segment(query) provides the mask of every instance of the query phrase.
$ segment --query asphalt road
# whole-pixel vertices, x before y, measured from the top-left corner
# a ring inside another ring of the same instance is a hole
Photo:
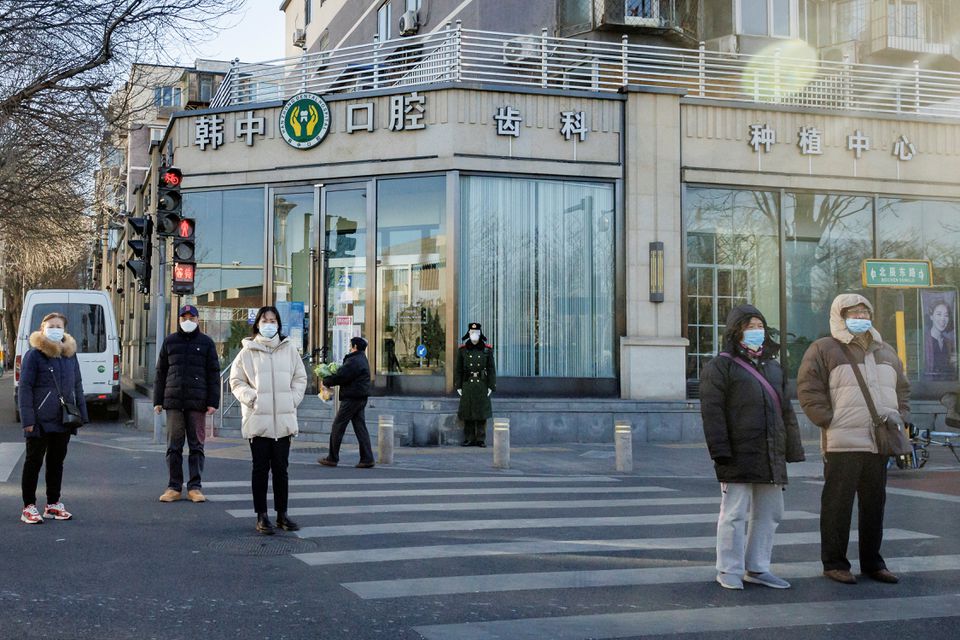
[[[864,581],[853,587],[820,578],[818,534],[819,482],[815,460],[797,469],[786,495],[787,510],[774,554],[777,571],[794,584],[785,592],[752,586],[740,592],[725,591],[713,582],[714,537],[719,491],[699,446],[646,447],[634,458],[653,461],[633,475],[613,474],[609,447],[559,446],[516,452],[512,472],[489,469],[490,450],[397,450],[398,465],[362,471],[346,465],[332,470],[312,463],[317,453],[302,449],[292,457],[291,513],[304,530],[265,538],[254,533],[249,491],[249,460],[243,442],[211,440],[204,479],[207,504],[156,502],[167,482],[162,447],[150,443],[150,435],[103,421],[89,425],[70,443],[62,498],[76,519],[30,527],[19,522],[22,437],[12,420],[11,389],[7,375],[0,382],[0,515],[0,635],[0,639],[350,639],[431,640],[636,638],[657,635],[679,638],[796,639],[957,638],[960,612],[960,466],[937,451],[932,469],[891,474],[884,552],[889,564],[904,577],[898,586]],[[355,460],[355,449],[342,455],[345,464]]]

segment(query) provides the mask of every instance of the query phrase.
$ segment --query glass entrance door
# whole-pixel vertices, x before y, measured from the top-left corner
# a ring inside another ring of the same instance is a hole
[[[341,363],[345,354],[349,352],[349,342],[352,337],[369,335],[365,329],[367,314],[367,243],[370,200],[367,183],[324,187],[322,191],[323,259],[321,263],[322,283],[320,287],[324,312],[321,333],[323,337],[323,361]]]

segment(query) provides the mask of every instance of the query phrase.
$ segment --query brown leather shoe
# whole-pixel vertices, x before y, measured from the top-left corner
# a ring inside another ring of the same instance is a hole
[[[167,488],[164,492],[159,498],[159,501],[164,502],[170,502],[179,501],[182,497],[180,491],[173,490],[172,488]]]
[[[361,461],[362,462],[358,462],[355,466],[357,468],[373,468],[376,464],[372,461],[367,462]]]
[[[832,580],[845,584],[856,584],[857,580],[849,570],[837,569],[831,570],[824,570],[823,575]]]
[[[187,496],[189,500],[195,503],[199,503],[204,502],[207,500],[203,493],[198,489],[193,489],[187,491]]]
[[[891,584],[895,584],[899,582],[899,577],[892,573],[888,569],[884,568],[877,571],[871,572],[866,574],[870,579],[880,582]]]
[[[338,464],[337,460],[336,462],[327,457],[318,459],[318,463],[324,466],[332,467],[336,467]]]

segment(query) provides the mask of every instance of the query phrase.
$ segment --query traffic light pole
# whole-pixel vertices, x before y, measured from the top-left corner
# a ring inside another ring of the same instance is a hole
[[[157,247],[157,284],[153,289],[156,296],[155,306],[156,320],[155,351],[155,366],[159,359],[160,351],[165,333],[165,298],[164,294],[165,284],[165,255],[166,243],[164,238],[158,238]],[[151,212],[155,220],[157,220],[157,206],[159,191],[157,178],[159,170],[159,147],[154,147],[151,159],[150,187],[151,191]],[[154,413],[153,443],[158,444],[162,443],[163,420],[162,413]]]

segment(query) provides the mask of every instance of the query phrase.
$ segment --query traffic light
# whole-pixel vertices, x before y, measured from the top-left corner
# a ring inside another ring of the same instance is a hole
[[[195,220],[191,218],[181,218],[177,226],[173,239],[173,276],[172,291],[176,294],[192,295],[194,290],[194,283],[196,267],[195,256]]]
[[[141,236],[128,240],[127,244],[133,252],[133,258],[127,260],[127,266],[137,279],[138,291],[144,294],[149,294],[152,269],[151,264],[153,224],[149,218],[145,217],[129,218],[128,222],[135,236]]]
[[[157,233],[159,237],[167,237],[174,236],[177,232],[178,226],[182,218],[182,196],[180,190],[183,177],[181,171],[174,167],[160,169],[159,177],[157,209]]]
[[[172,293],[180,295],[192,295],[194,291],[194,286],[196,267],[195,263],[178,262],[174,262],[173,269]]]

